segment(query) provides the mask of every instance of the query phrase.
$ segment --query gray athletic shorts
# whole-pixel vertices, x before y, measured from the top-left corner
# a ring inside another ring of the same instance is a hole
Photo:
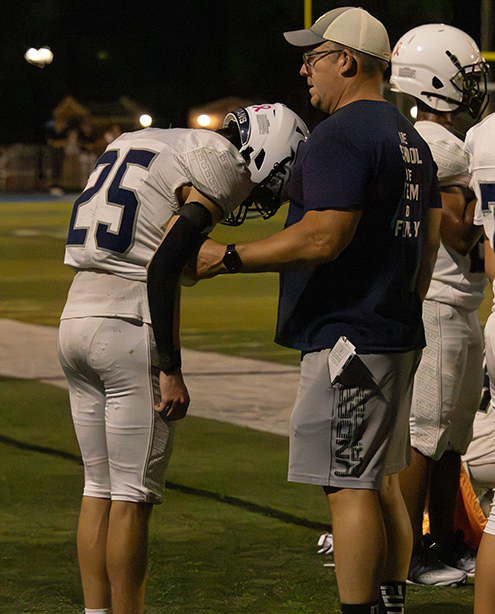
[[[356,356],[351,365],[345,372],[346,384],[343,388],[331,388],[328,367],[328,349],[306,354],[301,363],[301,376],[298,393],[291,418],[290,435],[289,481],[352,489],[380,489],[385,475],[398,473],[408,466],[410,458],[409,417],[412,381],[421,355],[421,350],[402,353],[363,355]]]
[[[423,318],[427,342],[414,382],[410,421],[411,445],[424,455],[435,460],[439,460],[445,451],[452,450],[460,454],[465,454],[473,435],[473,423],[479,404],[483,381],[483,336],[477,311],[469,311],[433,301],[426,300],[423,305]]]

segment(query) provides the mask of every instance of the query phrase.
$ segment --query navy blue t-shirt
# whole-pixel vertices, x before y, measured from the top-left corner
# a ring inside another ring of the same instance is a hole
[[[361,100],[346,105],[317,126],[306,143],[300,146],[287,189],[290,204],[286,226],[298,223],[307,211],[331,208],[363,211],[356,232],[348,247],[333,261],[312,268],[283,272],[280,278],[280,293],[276,343],[303,351],[312,351],[332,347],[343,334],[355,345],[358,353],[382,353],[407,351],[425,346],[421,303],[415,287],[426,231],[427,214],[430,207],[442,207],[436,177],[437,169],[427,145],[409,121],[389,102]]]

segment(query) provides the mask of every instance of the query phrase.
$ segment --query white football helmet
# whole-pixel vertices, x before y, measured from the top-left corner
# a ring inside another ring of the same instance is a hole
[[[226,115],[223,123],[223,127],[236,126],[240,137],[240,153],[246,160],[253,182],[258,184],[249,197],[239,208],[223,222],[229,225],[241,225],[249,212],[254,217],[260,215],[265,218],[273,216],[281,205],[281,191],[289,177],[289,172],[299,144],[309,138],[309,130],[300,117],[282,103],[254,105],[238,109]]]
[[[444,112],[456,110],[466,111],[472,117],[476,119],[481,115],[488,101],[487,84],[488,65],[482,57],[478,47],[473,39],[463,31],[449,25],[441,24],[427,24],[412,29],[402,36],[393,49],[391,61],[391,78],[392,90],[409,94],[422,101],[431,108]]]

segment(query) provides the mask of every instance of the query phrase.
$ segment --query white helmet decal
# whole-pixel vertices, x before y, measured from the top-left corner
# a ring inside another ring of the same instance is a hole
[[[231,225],[239,225],[245,218],[248,211],[253,211],[266,218],[275,214],[280,205],[281,190],[289,178],[290,167],[295,157],[297,149],[300,143],[307,140],[310,131],[298,115],[281,103],[254,105],[238,109],[228,114],[223,122],[225,128],[233,121],[239,130],[241,142],[240,153],[245,159],[251,174],[252,181],[259,185],[253,191],[249,199],[233,214],[224,222]]]
[[[390,81],[392,85],[392,90],[409,94],[422,101],[431,108],[444,112],[453,111],[457,109],[466,111],[474,118],[479,117],[485,108],[488,98],[486,90],[486,81],[488,68],[474,40],[463,31],[445,24],[427,24],[412,29],[401,37],[392,52]]]

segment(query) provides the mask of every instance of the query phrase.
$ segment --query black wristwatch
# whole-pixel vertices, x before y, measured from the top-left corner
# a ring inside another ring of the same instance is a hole
[[[223,263],[226,268],[228,273],[237,273],[241,271],[242,267],[242,262],[240,257],[236,249],[235,244],[231,244],[227,246],[225,254],[223,258]]]

